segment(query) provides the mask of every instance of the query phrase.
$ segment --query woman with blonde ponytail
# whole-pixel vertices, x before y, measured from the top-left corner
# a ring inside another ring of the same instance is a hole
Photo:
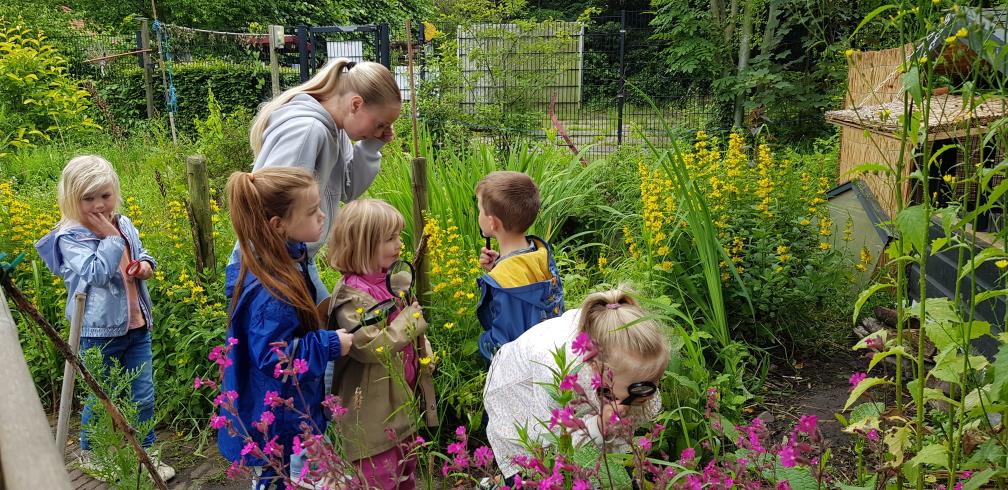
[[[320,187],[322,211],[325,215],[322,239],[308,244],[309,274],[315,286],[316,304],[329,295],[319,277],[314,258],[328,236],[332,218],[338,213],[340,201],[348,202],[361,196],[374,180],[380,167],[381,157],[379,150],[394,137],[392,125],[401,113],[401,94],[392,74],[384,65],[371,62],[354,62],[341,57],[329,63],[309,80],[278,95],[260,108],[250,128],[250,144],[255,156],[253,170],[271,167],[301,167],[313,173]],[[237,249],[230,260],[237,260]]]
[[[269,432],[277,437],[275,441],[289,457],[293,438],[301,432],[302,414],[310,414],[310,426],[321,433],[325,432],[326,420],[323,416],[322,403],[325,393],[323,378],[328,363],[348,354],[353,337],[344,330],[323,330],[314,299],[314,286],[308,276],[308,254],[305,242],[319,241],[326,217],[320,208],[320,194],[311,172],[298,168],[267,168],[252,173],[236,172],[228,179],[226,190],[232,224],[238,240],[238,260],[226,268],[225,291],[229,298],[227,337],[237,339],[228,355],[231,365],[224,373],[222,393],[233,391],[239,396],[231,408],[222,403],[219,416],[227,422],[219,426],[218,445],[223,456],[231,461],[243,461],[248,467],[260,467],[258,482],[268,487],[279,477],[264,458],[243,450],[249,440],[238,429],[269,418],[274,419]],[[275,370],[280,360],[277,343],[284,343],[283,355],[299,363],[296,387],[292,376],[276,376]],[[293,400],[293,406],[274,409],[263,402],[270,392],[274,399]],[[261,449],[266,442],[262,432],[249,429],[248,435]]]
[[[576,381],[588,402],[578,405],[574,416],[584,423],[574,433],[575,445],[593,444],[611,453],[626,452],[632,431],[612,429],[623,418],[640,425],[653,419],[661,410],[661,397],[657,387],[668,363],[670,355],[667,338],[658,322],[651,318],[623,288],[590,294],[579,308],[535,325],[515,340],[502,346],[493,358],[484,389],[484,404],[488,418],[487,435],[499,468],[510,488],[520,468],[514,461],[515,456],[527,453],[520,441],[519,428],[526,427],[529,438],[543,444],[548,443],[546,422],[550,422],[554,410],[563,408],[554,401],[547,387],[554,382],[552,368],[556,369],[553,353],[557,348],[565,349],[567,359],[586,366],[580,370],[575,365]]]

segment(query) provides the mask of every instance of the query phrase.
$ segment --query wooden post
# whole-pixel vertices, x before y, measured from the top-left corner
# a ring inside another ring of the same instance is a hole
[[[272,96],[276,96],[280,93],[279,64],[277,50],[283,47],[284,43],[284,35],[283,26],[277,25],[269,25],[268,28],[271,78]]]
[[[201,155],[187,156],[187,178],[189,195],[190,215],[193,231],[197,272],[202,273],[206,268],[216,274],[216,268],[213,237],[212,213],[209,200],[209,187],[206,156]]]
[[[143,51],[142,55],[144,75],[144,81],[147,115],[148,119],[154,118],[152,67],[152,62],[150,54],[150,46],[148,18],[140,18],[141,48]]]
[[[74,365],[69,361],[65,361],[57,424],[56,439],[57,450],[64,451],[68,434],[69,418],[72,410],[74,398],[75,372]],[[86,297],[85,293],[76,293],[74,297],[75,303],[74,315],[71,322],[68,342],[71,352],[75,355],[79,354],[80,335],[84,313]]]

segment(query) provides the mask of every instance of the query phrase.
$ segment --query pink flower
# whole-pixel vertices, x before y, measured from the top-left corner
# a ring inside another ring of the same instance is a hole
[[[870,349],[879,350],[883,347],[883,343],[880,337],[876,336],[872,336],[865,339],[865,345]]]
[[[592,390],[599,390],[602,386],[602,379],[600,373],[593,373],[591,377],[591,386]]]
[[[639,446],[646,452],[649,452],[652,448],[652,442],[647,436],[643,436],[638,439]]]
[[[237,339],[233,337],[228,337],[227,341],[227,345],[231,347],[232,347],[238,344],[238,339]]]
[[[234,461],[229,467],[226,472],[227,478],[234,480],[234,479],[238,479],[244,474],[245,467],[241,465],[238,461]]]
[[[276,443],[278,436],[276,435],[266,443],[263,448],[263,453],[277,457],[283,456],[283,446]]]
[[[795,466],[796,462],[796,456],[794,446],[789,441],[789,444],[782,448],[778,454],[780,457],[780,461],[782,466],[790,468]]]
[[[274,408],[284,404],[284,400],[280,397],[276,391],[267,391],[264,398],[264,405],[268,407]]]
[[[292,454],[300,454],[303,450],[299,436],[295,434],[292,441]]]
[[[811,436],[815,433],[817,425],[817,417],[814,415],[802,415],[796,427],[797,431]]]
[[[874,442],[878,442],[879,438],[879,434],[877,430],[876,429],[872,429],[867,433],[866,437],[871,441]]]
[[[572,490],[590,490],[591,486],[589,482],[585,480],[581,479],[576,479],[573,485]]]
[[[442,469],[442,476],[447,477],[451,472],[451,468],[448,462],[446,460],[443,464]]]
[[[574,409],[568,406],[562,409],[552,409],[551,414],[551,418],[549,424],[549,428],[552,429],[557,425],[561,425],[568,428],[575,429],[579,426],[578,425],[574,418]]]
[[[855,372],[850,376],[849,381],[852,389],[858,385],[862,381],[867,378],[867,374],[863,372]]]
[[[460,442],[454,442],[447,446],[446,452],[453,455],[462,453],[465,449],[465,445]]]
[[[458,426],[455,431],[455,433],[456,437],[461,438],[466,436],[467,431],[465,426]]]
[[[198,390],[199,389],[202,387],[202,382],[201,378],[197,376],[194,381],[194,389]]]
[[[791,490],[791,486],[787,480],[784,480],[779,482],[778,483],[776,487],[776,490]]]
[[[574,375],[565,375],[559,386],[560,391],[575,391],[577,384],[577,377]]]
[[[426,443],[426,440],[421,436],[416,436],[415,441],[414,439],[414,444],[420,446],[418,445],[422,445]]]
[[[245,456],[249,454],[255,456],[259,453],[259,449],[257,444],[253,441],[249,440],[240,452],[241,456]]]
[[[493,462],[494,457],[492,451],[489,447],[485,446],[481,446],[475,450],[474,455],[474,461],[477,466],[484,466],[489,467]]]
[[[685,465],[690,462],[696,457],[696,453],[694,448],[689,447],[684,449],[681,453],[679,461],[680,465]]]
[[[296,373],[300,375],[308,372],[308,363],[303,359],[294,359],[293,364],[293,368]]]
[[[273,375],[274,378],[277,379],[282,375],[284,370],[283,369],[282,362],[279,362],[275,364]]]
[[[341,405],[340,397],[329,394],[327,394],[322,404],[326,408],[330,410],[334,417],[337,420],[347,413],[347,409]]]
[[[571,345],[572,351],[586,360],[594,356],[596,351],[590,337],[587,332],[581,332],[575,339]]]
[[[210,420],[210,426],[214,429],[218,430],[226,426],[227,421],[226,417],[215,414],[212,414]]]

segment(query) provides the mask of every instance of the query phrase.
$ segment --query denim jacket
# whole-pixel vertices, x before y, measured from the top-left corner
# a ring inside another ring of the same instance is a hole
[[[128,329],[128,313],[127,294],[124,278],[119,268],[122,255],[126,246],[130,246],[130,255],[134,260],[148,261],[152,269],[156,268],[156,261],[143,247],[137,229],[126,216],[119,215],[117,224],[126,240],[117,235],[100,238],[80,223],[71,223],[51,231],[38,241],[35,246],[42,260],[51,271],[63,278],[67,290],[66,319],[71,320],[74,309],[74,294],[81,291],[87,294],[81,333],[83,337],[118,337],[124,335]],[[152,325],[152,304],[145,280],[138,280],[137,288],[140,307],[149,329]]]

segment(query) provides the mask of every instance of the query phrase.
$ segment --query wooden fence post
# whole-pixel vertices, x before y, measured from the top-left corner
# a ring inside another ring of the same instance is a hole
[[[69,420],[74,402],[74,391],[76,370],[70,361],[65,361],[64,371],[57,422],[56,441],[57,450],[64,451],[68,436]],[[74,315],[71,319],[71,324],[68,343],[73,354],[79,356],[80,336],[86,300],[86,294],[79,292],[74,295],[75,304]]]
[[[279,65],[277,50],[284,46],[284,35],[283,26],[277,25],[270,25],[268,28],[271,78],[272,94],[275,98],[280,92]]]
[[[187,177],[189,197],[189,207],[195,250],[197,272],[202,274],[206,268],[216,274],[216,264],[214,251],[212,213],[209,198],[209,187],[206,156],[201,155],[187,156]]]
[[[148,18],[140,18],[140,25],[141,43],[144,77],[144,82],[146,102],[147,116],[149,119],[154,118],[152,68],[152,63],[150,53],[150,44],[148,22]]]

